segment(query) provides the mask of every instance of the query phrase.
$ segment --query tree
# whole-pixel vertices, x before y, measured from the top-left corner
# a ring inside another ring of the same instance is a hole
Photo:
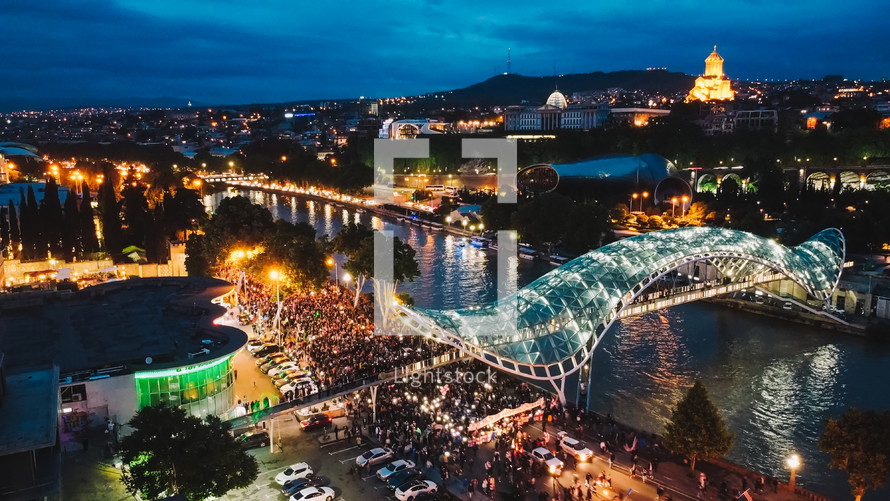
[[[60,202],[58,186],[52,177],[45,183],[43,199],[40,205],[39,215],[40,223],[49,252],[53,256],[59,256],[63,254],[62,236],[63,230],[63,213],[62,206]],[[74,196],[73,192],[69,192],[66,197],[70,198]]]
[[[861,411],[856,408],[850,408],[848,412],[838,419],[828,418],[825,423],[825,430],[818,443],[820,449],[831,454],[830,467],[848,471],[853,496],[859,501],[866,491],[882,487],[890,477],[890,410],[879,414],[874,411]]]
[[[258,468],[256,460],[244,451],[229,433],[229,425],[220,421],[216,416],[208,415],[204,420],[187,414],[183,408],[163,406],[144,407],[127,423],[134,431],[121,440],[119,451],[124,466],[121,479],[128,491],[145,499],[157,499],[175,494],[181,494],[191,501],[223,496],[230,490],[249,486],[257,478]]]
[[[116,174],[112,165],[108,164],[105,168],[105,182],[100,185],[97,197],[105,251],[117,258],[120,254],[123,248],[122,225],[120,215],[120,207],[114,187]]]
[[[79,217],[77,210],[77,198],[73,189],[69,189],[65,202],[61,236],[61,248],[62,254],[67,262],[72,262],[75,257],[82,254],[81,232]]]
[[[185,262],[186,270],[189,276],[209,276],[211,272],[211,264],[207,257],[209,253],[206,248],[206,239],[204,235],[194,233],[188,236],[185,249],[186,255]]]
[[[691,469],[695,469],[695,463],[698,458],[708,459],[725,455],[731,447],[735,436],[729,432],[723,419],[715,405],[710,401],[707,391],[702,383],[697,380],[684,397],[672,411],[670,422],[666,425],[663,440],[664,444],[671,452],[689,457],[691,461]]]
[[[10,246],[10,229],[7,216],[8,211],[7,207],[0,206],[0,258],[8,257],[5,252]]]
[[[20,258],[19,246],[21,245],[21,237],[18,218],[16,209],[11,199],[8,201],[9,223],[9,244],[12,250],[12,254]]]
[[[268,209],[258,204],[254,204],[248,199],[242,196],[224,198],[218,206],[212,217],[204,226],[205,235],[204,244],[204,249],[209,266],[214,266],[234,249],[251,249],[265,241],[268,236],[274,232],[275,226],[272,216]]]
[[[349,256],[349,260],[342,267],[354,277],[356,288],[356,295],[354,301],[354,305],[358,304],[359,297],[366,280],[373,277],[374,273],[375,243],[373,233],[361,241],[358,251]],[[397,237],[393,237],[393,277],[394,283],[390,284],[394,292],[397,283],[405,281],[412,281],[420,275],[419,266],[415,258],[416,252],[410,245]]]
[[[79,212],[80,226],[80,232],[82,249],[84,254],[90,255],[99,251],[99,247],[94,220],[94,215],[91,202],[90,190],[87,182],[85,179],[82,184],[82,199]]]

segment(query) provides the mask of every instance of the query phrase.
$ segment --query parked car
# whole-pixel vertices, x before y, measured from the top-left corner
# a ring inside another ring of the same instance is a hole
[[[430,492],[436,492],[438,488],[436,484],[429,480],[418,480],[402,486],[395,491],[395,496],[398,501],[413,501],[419,494]]]
[[[281,348],[280,346],[274,344],[270,344],[265,346],[259,350],[253,353],[254,357],[260,358],[275,353],[280,352]]]
[[[242,449],[247,449],[263,447],[267,446],[270,442],[269,436],[266,431],[259,431],[255,432],[247,433],[236,438]]]
[[[295,391],[302,387],[315,388],[310,392],[310,394],[318,391],[314,384],[310,379],[306,378],[302,378],[300,379],[291,381],[288,383],[279,387],[280,393],[285,393],[288,391]]]
[[[543,447],[538,447],[531,452],[532,457],[536,461],[543,463],[548,467],[548,471],[553,475],[560,475],[565,464],[560,459],[556,458],[554,454],[549,450]]]
[[[393,450],[386,448],[375,448],[364,453],[356,458],[356,463],[359,467],[363,467],[366,465],[372,466],[388,460],[393,456]]]
[[[276,352],[269,353],[265,355],[258,357],[258,360],[255,361],[255,364],[259,367],[267,363],[277,357],[284,356],[286,355],[281,352],[276,351]]]
[[[279,485],[283,485],[288,481],[307,477],[313,474],[311,467],[306,462],[302,462],[291,465],[283,471],[276,475],[275,480]]]
[[[288,497],[292,496],[298,492],[308,487],[319,487],[326,486],[329,482],[328,478],[320,476],[315,476],[314,474],[304,478],[287,481],[281,488],[281,493]]]
[[[783,309],[788,310],[792,310],[793,308],[793,304],[790,302],[785,302],[783,305]]]
[[[300,422],[300,427],[303,431],[330,426],[332,424],[332,420],[330,416],[326,414],[321,413],[309,416],[307,419]]]
[[[285,355],[281,355],[273,358],[264,364],[260,365],[260,368],[263,373],[267,373],[271,370],[286,362],[290,361],[289,357]]]
[[[574,457],[579,462],[585,462],[589,460],[593,457],[593,452],[581,442],[571,437],[566,436],[561,439],[560,445],[561,449]]]
[[[258,351],[264,347],[270,345],[270,343],[267,343],[259,339],[250,339],[247,344],[247,349],[250,353],[254,353]]]
[[[269,371],[268,374],[273,377],[277,376],[278,374],[282,374],[288,371],[296,371],[300,368],[297,362],[291,360],[287,360],[280,364],[275,368]]]
[[[393,491],[405,484],[420,479],[424,473],[415,468],[416,469],[405,469],[392,475],[386,480],[388,488]]]
[[[308,487],[299,491],[290,497],[290,501],[332,501],[335,496],[335,491],[329,487]]]
[[[403,460],[399,459],[391,462],[379,470],[378,470],[376,475],[379,480],[384,481],[388,479],[392,474],[408,469],[412,469],[416,466],[414,462],[409,460]]]

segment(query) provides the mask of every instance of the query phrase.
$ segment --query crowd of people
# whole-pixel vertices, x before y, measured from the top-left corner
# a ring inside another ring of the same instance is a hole
[[[412,363],[433,358],[448,351],[448,346],[417,336],[374,336],[374,302],[368,296],[362,296],[356,307],[353,300],[355,292],[332,281],[319,290],[297,292],[281,298],[281,310],[279,315],[275,290],[232,266],[224,265],[218,269],[218,276],[236,284],[239,306],[249,316],[255,336],[277,343],[316,378],[320,390],[334,392],[343,385],[393,371]]]

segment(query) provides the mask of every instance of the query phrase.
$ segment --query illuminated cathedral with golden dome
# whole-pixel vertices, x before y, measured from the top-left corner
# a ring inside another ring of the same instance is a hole
[[[725,78],[723,71],[723,65],[724,59],[717,53],[715,44],[714,50],[705,60],[706,66],[705,73],[696,79],[695,86],[689,93],[685,102],[697,101],[726,100],[730,100],[734,98],[735,91],[731,90],[731,83],[729,79]]]

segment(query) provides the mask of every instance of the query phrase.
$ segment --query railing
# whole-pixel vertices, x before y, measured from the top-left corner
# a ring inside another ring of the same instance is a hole
[[[745,280],[726,284],[721,283],[711,286],[707,284],[683,286],[674,288],[667,292],[673,291],[673,294],[663,295],[654,299],[640,301],[632,304],[620,312],[619,318],[625,318],[639,315],[660,309],[693,301],[722,295],[750,288],[759,284],[784,279],[785,275],[781,273],[765,273],[749,277]]]

